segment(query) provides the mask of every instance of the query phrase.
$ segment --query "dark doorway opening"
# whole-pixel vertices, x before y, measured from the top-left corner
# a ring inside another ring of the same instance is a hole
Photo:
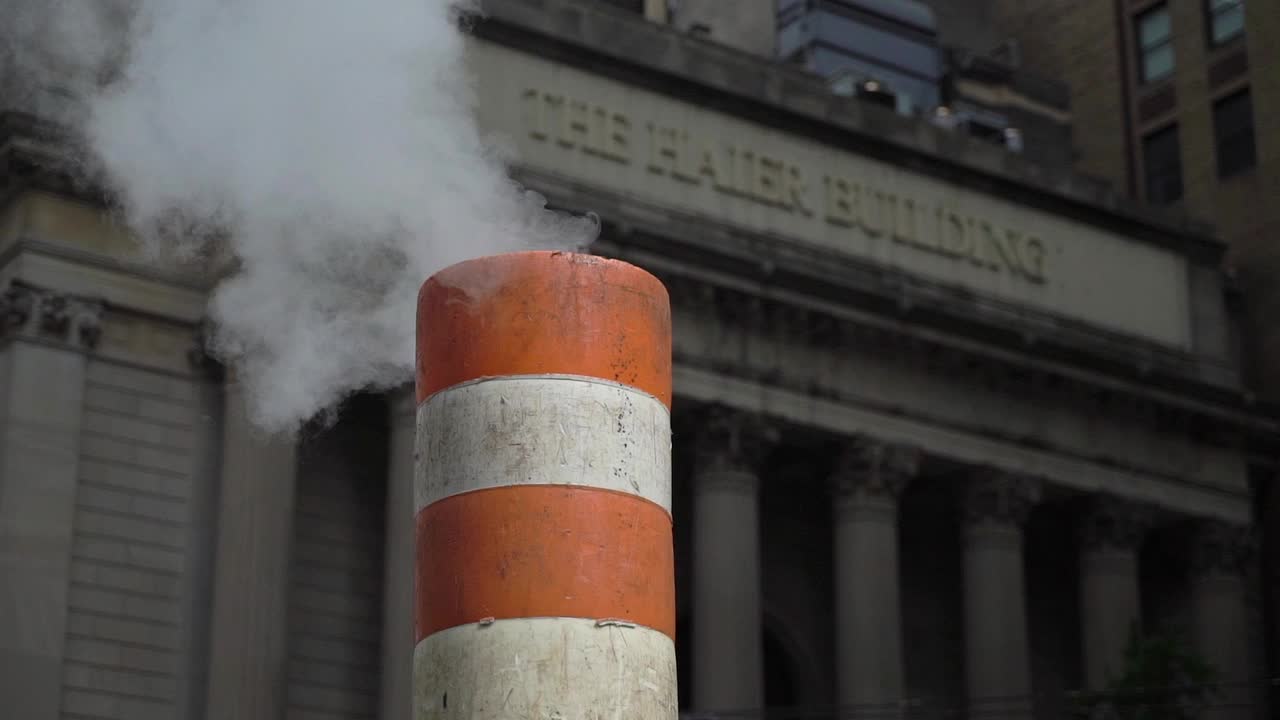
[[[765,679],[764,698],[766,708],[785,708],[797,706],[799,700],[796,685],[795,661],[776,634],[767,627],[763,630],[764,672]]]

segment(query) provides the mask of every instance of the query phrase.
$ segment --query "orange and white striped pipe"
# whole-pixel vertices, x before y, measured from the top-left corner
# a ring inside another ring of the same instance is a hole
[[[573,253],[525,252],[486,257],[454,265],[432,276],[420,290],[417,321],[416,610],[414,693],[415,719],[670,720],[677,716],[674,577],[670,477],[671,327],[668,294],[658,279],[627,263]]]

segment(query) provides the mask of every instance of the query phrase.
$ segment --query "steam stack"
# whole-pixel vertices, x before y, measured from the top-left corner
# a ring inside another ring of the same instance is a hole
[[[454,265],[429,278],[419,294],[417,382],[415,718],[579,720],[617,717],[673,720],[677,713],[673,547],[670,502],[671,327],[668,295],[658,279],[623,262],[570,253],[530,252],[491,256]]]

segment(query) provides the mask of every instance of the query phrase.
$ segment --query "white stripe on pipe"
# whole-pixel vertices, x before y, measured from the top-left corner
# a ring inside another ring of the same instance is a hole
[[[652,629],[571,618],[521,618],[455,627],[429,635],[416,646],[414,656],[414,720],[589,720],[674,720],[677,716],[677,682],[674,644],[669,637]]]
[[[417,450],[422,456],[416,466],[415,513],[443,498],[470,491],[513,485],[579,485],[636,494],[670,511],[671,485],[671,446],[670,415],[665,405],[652,395],[615,383],[578,376],[547,375],[489,378],[455,386],[439,392],[418,407]]]

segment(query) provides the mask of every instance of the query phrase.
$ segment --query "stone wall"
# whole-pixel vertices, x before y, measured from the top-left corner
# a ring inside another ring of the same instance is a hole
[[[88,364],[84,395],[78,483],[74,512],[62,705],[64,717],[133,720],[185,718],[200,689],[205,650],[202,635],[207,610],[204,592],[210,550],[205,533],[210,520],[208,475],[201,466],[214,439],[207,421],[215,410],[196,381],[94,359]]]

